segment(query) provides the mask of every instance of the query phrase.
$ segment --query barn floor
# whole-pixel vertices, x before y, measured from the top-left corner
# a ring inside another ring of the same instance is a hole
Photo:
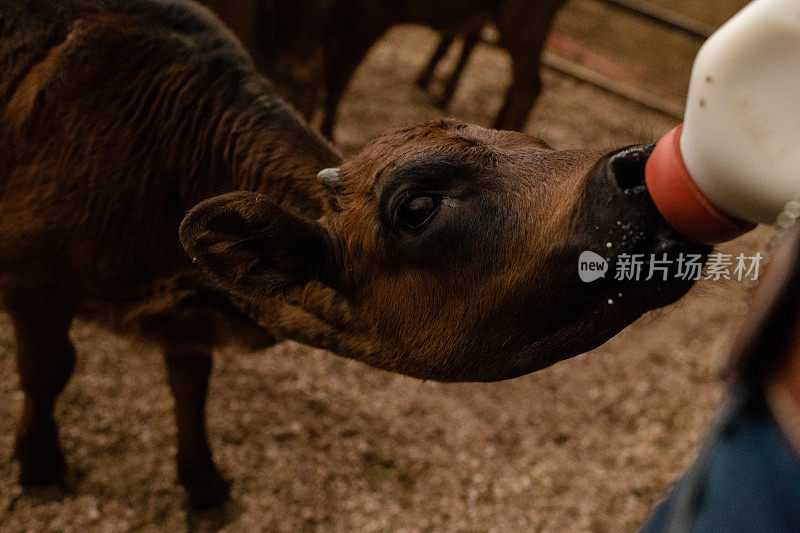
[[[220,465],[234,484],[227,525],[228,531],[349,531],[410,530],[602,532],[634,531],[679,472],[691,461],[723,393],[719,373],[732,329],[743,313],[747,290],[742,283],[704,281],[676,306],[648,315],[596,351],[529,376],[494,384],[439,384],[393,375],[290,342],[254,355],[229,351],[218,354],[208,409],[212,445]],[[24,494],[15,482],[18,467],[10,460],[15,422],[22,398],[13,364],[14,343],[8,317],[0,313],[0,530],[114,531],[203,529],[220,525],[211,517],[187,517],[174,471],[175,446],[170,397],[158,354],[81,321],[71,332],[80,356],[77,371],[58,404],[63,446],[74,476],[75,492],[66,496],[52,491]],[[342,107],[336,139],[348,154],[390,126],[439,117],[430,96],[414,88],[412,81],[434,44],[434,33],[418,27],[403,27],[394,30],[369,54]],[[528,128],[558,147],[617,146],[655,138],[675,124],[672,120],[551,72],[545,72],[545,90]],[[490,124],[508,78],[508,61],[501,52],[482,46],[470,64],[449,114],[480,124]],[[558,25],[575,36],[587,31],[587,7],[581,4],[563,15]],[[726,251],[757,250],[768,235],[763,229],[726,246]],[[678,65],[656,64],[653,68],[666,78],[685,79],[691,50]],[[718,23],[744,2],[717,2],[716,13],[692,13]],[[672,7],[686,2],[661,2]]]

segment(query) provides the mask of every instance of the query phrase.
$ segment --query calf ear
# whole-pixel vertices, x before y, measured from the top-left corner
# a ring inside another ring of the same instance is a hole
[[[227,289],[246,298],[276,296],[315,280],[335,288],[339,270],[332,240],[328,231],[317,222],[281,208],[260,194],[248,192],[234,192],[203,201],[188,212],[180,227],[180,239],[187,253],[217,281]]]

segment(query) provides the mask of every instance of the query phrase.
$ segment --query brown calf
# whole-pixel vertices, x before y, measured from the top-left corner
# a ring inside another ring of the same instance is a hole
[[[403,23],[423,24],[443,32],[444,37],[417,83],[426,86],[435,67],[457,34],[465,34],[465,44],[456,69],[449,79],[439,103],[445,106],[455,90],[457,81],[472,49],[479,39],[481,26],[492,21],[499,29],[499,44],[510,53],[513,70],[512,82],[507,91],[504,104],[495,120],[494,128],[521,131],[541,89],[540,56],[551,24],[557,12],[566,0],[442,0],[434,2],[423,0],[316,0],[305,2],[293,0],[204,0],[240,37],[256,59],[256,63],[274,78],[288,98],[309,121],[317,108],[319,94],[324,93],[322,132],[331,138],[339,102],[353,73],[373,44],[391,27]]]
[[[530,372],[597,346],[647,310],[676,300],[690,283],[623,283],[608,279],[586,286],[577,279],[575,265],[581,249],[602,249],[610,257],[626,252],[693,250],[660,222],[641,183],[646,147],[616,151],[558,151],[520,133],[493,131],[446,120],[391,132],[372,143],[338,170],[318,171],[341,164],[339,155],[276,96],[225,29],[205,10],[183,0],[0,0],[0,297],[13,322],[24,406],[15,448],[23,486],[59,481],[65,469],[53,414],[54,402],[73,371],[75,353],[67,332],[74,317],[83,316],[119,331],[133,333],[163,348],[178,426],[178,474],[194,507],[214,506],[227,499],[228,487],[215,466],[206,439],[204,405],[214,346],[232,342],[261,348],[289,338],[409,375],[442,380],[497,380]]]

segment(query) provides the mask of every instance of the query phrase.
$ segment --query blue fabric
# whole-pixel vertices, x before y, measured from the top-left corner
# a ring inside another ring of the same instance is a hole
[[[721,414],[722,420],[705,445],[698,461],[674,487],[667,499],[659,506],[643,529],[642,533],[684,532],[767,533],[800,532],[800,460],[785,440],[780,429],[768,410],[760,400],[737,401],[733,399],[728,403],[734,406]]]

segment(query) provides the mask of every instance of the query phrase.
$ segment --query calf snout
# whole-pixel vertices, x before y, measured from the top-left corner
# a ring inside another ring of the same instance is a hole
[[[600,160],[589,176],[579,219],[583,225],[579,226],[587,246],[599,248],[607,255],[615,256],[634,253],[645,254],[645,260],[651,254],[676,253],[700,250],[702,248],[690,244],[665,221],[656,208],[649,194],[644,179],[645,165],[654,145],[637,145],[615,151]]]
[[[641,230],[650,242],[645,243],[645,253],[660,254],[674,252],[702,251],[707,249],[692,246],[676,231],[669,224],[661,215],[652,200],[645,182],[645,169],[646,163],[654,148],[654,144],[627,147],[618,151],[610,156],[606,164],[606,177],[615,183],[624,196],[630,199],[631,203],[632,215],[640,221]],[[627,238],[632,238],[636,241],[633,234],[627,232],[621,236],[624,242]]]
[[[711,248],[687,241],[666,222],[656,208],[645,185],[644,174],[646,162],[653,149],[653,145],[635,145],[617,150],[600,159],[588,176],[582,201],[578,208],[575,243],[580,251],[589,250],[604,258],[608,265],[608,271],[605,277],[583,288],[586,297],[601,296],[603,301],[637,303],[631,307],[650,308],[670,303],[683,295],[697,278],[696,274],[686,275],[680,268],[690,260],[701,266]]]

